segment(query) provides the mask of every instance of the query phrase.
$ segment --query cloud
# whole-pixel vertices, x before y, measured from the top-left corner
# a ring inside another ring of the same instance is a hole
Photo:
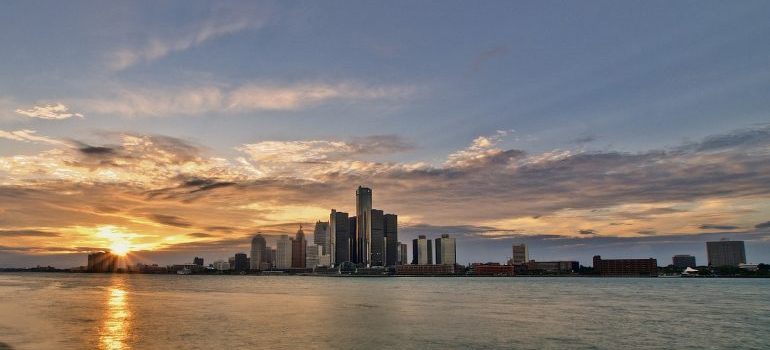
[[[49,137],[36,135],[37,132],[34,130],[22,129],[24,130],[8,131],[0,130],[0,138],[24,142],[41,143],[62,146],[68,146],[69,143]]]
[[[62,236],[58,233],[53,232],[37,230],[25,229],[20,230],[2,229],[0,232],[0,237],[57,237]]]
[[[699,229],[706,230],[733,230],[738,229],[741,227],[730,225],[726,225],[706,224],[702,224],[698,226]]]
[[[483,51],[477,55],[473,61],[472,68],[475,72],[476,71],[480,70],[486,63],[495,58],[507,55],[511,50],[507,47],[501,46],[497,46]]]
[[[180,217],[171,215],[155,214],[149,214],[148,218],[157,223],[165,225],[185,228],[193,226],[190,222]]]
[[[71,112],[69,112],[69,107],[61,103],[50,104],[39,106],[34,106],[28,109],[16,109],[15,113],[32,118],[36,118],[54,120],[69,119],[67,118],[75,117],[84,118],[83,114]]]
[[[120,88],[108,95],[96,98],[73,100],[73,102],[92,114],[117,115],[132,117],[147,116],[153,117],[187,115],[197,115],[207,113],[215,113],[232,114],[259,111],[297,111],[331,101],[359,101],[370,102],[380,100],[393,102],[413,96],[417,90],[410,86],[371,86],[358,83],[345,82],[333,83],[311,83],[307,82],[288,85],[249,83],[245,85],[233,87],[224,87],[215,85],[173,88]]]
[[[763,229],[770,228],[770,221],[765,222],[761,223],[755,225],[755,228],[758,229]]]
[[[594,235],[598,233],[596,230],[590,229],[580,229],[579,231],[578,229],[578,234],[583,235]]]
[[[243,31],[259,29],[267,23],[267,13],[262,9],[253,6],[244,8],[243,6],[226,6],[220,3],[218,8],[214,9],[212,16],[197,23],[182,27],[177,33],[169,33],[159,36],[154,33],[142,45],[121,48],[109,54],[107,64],[109,68],[115,71],[121,71],[138,64],[154,61],[172,54],[200,46],[209,41]]]

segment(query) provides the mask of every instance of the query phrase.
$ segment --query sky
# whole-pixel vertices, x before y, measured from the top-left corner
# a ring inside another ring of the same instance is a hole
[[[174,1],[133,3],[27,1],[4,3],[0,21],[0,267],[47,265],[66,267],[84,265],[86,253],[119,245],[130,247],[137,262],[166,264],[190,262],[194,256],[220,260],[247,249],[251,236],[261,231],[272,245],[278,235],[295,233],[301,224],[310,233],[316,220],[327,220],[330,208],[355,213],[355,189],[360,185],[373,188],[373,206],[399,215],[399,239],[405,243],[422,233],[434,238],[445,232],[458,238],[458,262],[507,261],[513,243],[528,243],[532,260],[577,260],[588,266],[596,253],[605,258],[657,258],[660,266],[669,264],[674,254],[692,254],[704,265],[706,240],[745,240],[749,262],[770,262],[770,15],[767,1],[611,1],[569,2],[547,1],[366,1],[284,2]]]

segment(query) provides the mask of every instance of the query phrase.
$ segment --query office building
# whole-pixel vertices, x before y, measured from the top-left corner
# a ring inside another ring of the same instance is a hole
[[[746,258],[744,242],[742,241],[735,241],[721,240],[723,241],[707,242],[707,247],[708,265],[713,267],[730,266],[738,267],[741,264],[746,263]]]
[[[440,238],[435,239],[436,264],[442,265],[454,265],[456,262],[456,238],[451,237],[447,234],[442,234]]]
[[[287,235],[281,235],[277,241],[276,250],[276,257],[275,264],[276,268],[281,269],[286,269],[291,268],[292,264],[292,242]]]
[[[193,260],[193,264],[199,266],[203,266],[204,264],[204,259],[199,257],[195,257]]]
[[[455,265],[395,265],[395,271],[396,275],[450,275],[455,273]]]
[[[372,193],[371,189],[365,187],[359,186],[356,192],[356,244],[355,253],[356,263],[360,263],[366,265],[370,264],[371,253],[372,225],[371,219],[372,209]]]
[[[527,245],[522,243],[523,244],[512,244],[512,265],[520,265],[524,264],[529,261],[528,249]]]
[[[412,264],[421,265],[430,265],[434,263],[432,257],[433,253],[432,246],[432,240],[427,239],[425,235],[421,235],[417,237],[419,238],[413,240],[413,248],[412,252],[413,257]]]
[[[251,241],[250,260],[250,269],[255,270],[262,270],[264,266],[262,265],[267,261],[266,252],[267,247],[265,238],[260,234],[258,234],[253,237]]]
[[[359,261],[357,245],[358,247],[358,239],[356,235],[357,229],[357,218],[354,216],[348,219],[349,224],[348,225],[350,234],[349,251],[350,256],[349,257],[349,261],[355,263]]]
[[[502,265],[499,263],[472,263],[469,273],[473,275],[484,276],[512,276],[515,274],[513,265]]]
[[[344,262],[351,261],[350,254],[351,237],[350,224],[348,213],[338,212],[332,208],[330,216],[329,227],[330,246],[331,250],[329,253],[331,260],[331,265],[336,266]]]
[[[643,276],[650,277],[656,277],[658,274],[657,260],[653,258],[643,259],[602,259],[600,255],[593,256],[593,266],[596,272],[603,276],[632,276],[639,277]]]
[[[538,261],[530,260],[525,264],[516,266],[526,267],[525,268],[526,271],[532,273],[573,273],[578,272],[579,268],[579,262],[575,261]]]
[[[676,255],[672,257],[672,264],[676,267],[682,269],[686,269],[687,267],[691,267],[693,268],[697,266],[696,263],[696,259],[694,256],[690,255]]]
[[[311,245],[307,247],[306,256],[306,263],[305,268],[315,268],[320,266],[320,258],[323,253],[323,247],[320,245]]]
[[[109,252],[97,252],[88,254],[87,261],[87,272],[96,272],[100,273],[107,272],[113,272],[117,270],[118,264],[118,256]]]
[[[399,251],[397,215],[393,214],[385,214],[383,218],[383,222],[385,241],[385,266],[393,266],[398,264],[398,249]]]
[[[330,254],[330,250],[329,245],[330,245],[329,232],[329,223],[327,222],[317,221],[315,225],[313,237],[313,243],[322,247],[323,251],[322,254]]]
[[[406,243],[403,243],[397,242],[398,249],[397,254],[397,258],[396,265],[404,265],[409,264],[407,250],[408,248]]]
[[[370,223],[371,227],[370,240],[370,248],[369,265],[374,266],[384,266],[385,262],[385,256],[386,252],[384,228],[384,214],[383,210],[373,209],[370,212]]]
[[[301,225],[295,237],[292,242],[291,267],[296,268],[305,268],[306,264],[306,258],[307,242]]]
[[[223,260],[216,260],[212,265],[214,269],[220,272],[230,270],[230,264],[227,262]]]
[[[249,260],[248,256],[244,253],[237,253],[234,257],[234,270],[238,272],[242,272],[250,270],[249,269]]]

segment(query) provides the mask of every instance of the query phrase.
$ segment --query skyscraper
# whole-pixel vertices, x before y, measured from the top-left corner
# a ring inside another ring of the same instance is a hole
[[[397,242],[398,249],[397,256],[397,260],[396,264],[399,265],[404,265],[408,264],[407,245],[408,244],[404,243]]]
[[[713,267],[730,266],[738,267],[739,264],[746,263],[745,247],[743,241],[730,241],[724,240],[722,241],[707,242],[708,265]]]
[[[384,214],[382,210],[372,209],[370,212],[371,227],[370,244],[370,251],[369,264],[372,266],[383,266],[385,262],[385,256],[386,252],[384,228]]]
[[[398,254],[399,246],[397,228],[397,215],[393,214],[385,214],[383,218],[384,225],[386,266],[398,265]]]
[[[306,256],[307,244],[303,230],[301,224],[300,227],[296,234],[296,237],[292,241],[291,267],[296,268],[305,268],[306,264]]]
[[[456,262],[456,238],[451,237],[447,234],[442,234],[440,238],[435,239],[436,260],[436,264],[450,265],[454,265]]]
[[[306,259],[306,263],[305,268],[315,268],[320,265],[320,258],[322,255],[323,246],[315,244],[307,247]]]
[[[248,257],[245,253],[236,253],[234,257],[234,270],[238,272],[242,272],[247,271],[249,270],[249,266]]]
[[[356,262],[369,265],[371,257],[371,244],[372,224],[371,220],[372,200],[372,192],[370,188],[359,186],[356,192],[356,216],[357,220],[356,225]]]
[[[520,265],[524,264],[529,261],[528,250],[527,245],[522,243],[523,244],[512,244],[512,265]]]
[[[356,249],[358,246],[357,242],[358,242],[356,234],[357,230],[357,218],[354,216],[348,218],[348,228],[350,235],[348,252],[349,250],[349,261],[355,263],[360,261],[358,254],[358,250]]]
[[[291,267],[292,259],[292,243],[288,236],[289,235],[281,235],[278,241],[277,240],[276,253],[275,266],[279,269],[286,269]]]
[[[347,261],[351,261],[350,254],[350,225],[348,213],[338,212],[332,208],[330,215],[329,227],[330,251],[331,265],[335,266]]]
[[[329,223],[327,222],[318,221],[315,225],[313,239],[314,245],[319,245],[323,248],[322,254],[329,254],[330,250],[329,245],[330,245],[329,232]]]
[[[696,259],[694,256],[690,255],[677,255],[673,256],[672,261],[673,265],[678,268],[685,269],[688,267],[692,267],[693,268],[697,266],[696,263]]]
[[[258,234],[253,237],[251,241],[250,262],[250,268],[253,270],[261,270],[263,266],[262,267],[262,263],[266,262],[266,252],[265,254],[266,246],[266,241],[261,234]]]
[[[432,246],[432,240],[427,239],[425,235],[421,235],[417,237],[419,238],[413,240],[413,259],[412,264],[423,265],[430,265],[434,263],[432,257],[433,253]]]

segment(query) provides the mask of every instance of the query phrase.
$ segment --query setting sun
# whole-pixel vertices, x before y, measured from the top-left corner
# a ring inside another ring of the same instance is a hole
[[[116,241],[118,242],[113,242],[110,247],[111,252],[115,254],[120,255],[122,256],[127,254],[129,252],[130,248],[128,243],[124,241]]]

